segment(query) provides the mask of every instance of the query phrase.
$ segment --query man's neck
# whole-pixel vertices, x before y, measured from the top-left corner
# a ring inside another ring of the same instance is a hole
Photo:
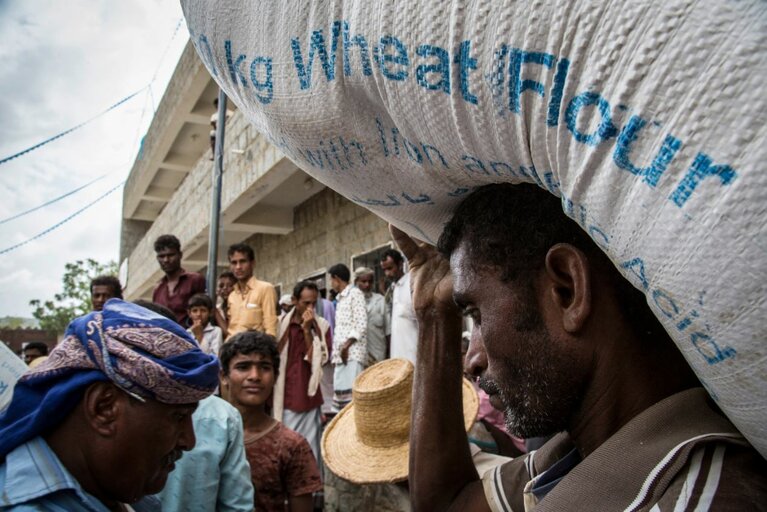
[[[178,269],[170,273],[166,273],[166,279],[171,282],[176,282],[179,278],[184,272],[183,268],[179,267]]]
[[[252,274],[242,279],[239,279],[237,285],[240,289],[246,288],[248,286],[248,282],[252,279],[253,275]]]
[[[244,430],[249,433],[255,433],[262,432],[273,423],[273,418],[267,413],[265,403],[260,406],[249,407],[238,404],[234,406],[239,410],[242,417]]]
[[[348,283],[343,283],[343,282],[339,284],[338,288],[337,293],[340,294],[348,287]]]
[[[75,479],[83,490],[99,500],[110,510],[120,510],[120,504],[117,500],[109,496],[107,492],[100,487],[96,475],[88,463],[88,455],[81,449],[84,445],[83,438],[78,434],[84,429],[79,427],[77,432],[72,432],[73,425],[71,421],[67,421],[52,433],[45,437],[45,440],[60,462]]]
[[[662,400],[679,392],[697,386],[697,380],[678,351],[673,346],[661,351],[642,350],[646,343],[626,332],[621,336],[613,337],[613,344],[606,349],[612,364],[597,365],[599,372],[592,377],[581,401],[581,406],[570,423],[568,431],[582,458],[591,453],[635,417]],[[616,356],[610,358],[609,353],[611,349]],[[611,343],[603,339],[604,344]]]

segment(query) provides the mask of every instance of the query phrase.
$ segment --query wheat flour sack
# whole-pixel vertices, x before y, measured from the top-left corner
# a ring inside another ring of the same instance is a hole
[[[357,0],[316,1],[181,0],[192,40],[212,76],[256,127],[300,167],[326,185],[422,240],[434,242],[454,207],[475,187],[493,182],[533,182],[561,198],[563,210],[585,230],[632,283],[646,293],[647,300],[717,403],[763,455],[767,454],[767,290],[767,3],[760,1],[676,0],[649,2],[585,0],[534,2],[407,0],[372,2]]]

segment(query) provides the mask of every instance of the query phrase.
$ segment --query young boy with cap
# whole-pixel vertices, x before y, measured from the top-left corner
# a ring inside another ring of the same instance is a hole
[[[245,331],[234,336],[221,348],[222,381],[229,391],[229,400],[240,412],[243,419],[246,456],[251,468],[251,476],[256,491],[255,508],[260,511],[285,511],[286,502],[291,512],[307,512],[312,510],[312,493],[320,491],[322,486],[318,467],[309,445],[305,439],[270,416],[267,402],[272,393],[279,370],[280,357],[274,337],[257,331]]]

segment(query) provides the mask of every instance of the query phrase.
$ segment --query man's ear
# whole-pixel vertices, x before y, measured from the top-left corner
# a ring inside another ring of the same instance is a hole
[[[591,313],[592,307],[592,293],[593,283],[589,261],[585,254],[579,249],[569,244],[562,243],[552,246],[545,257],[545,270],[549,283],[549,287],[546,291],[550,303],[557,309],[562,320],[562,328],[569,333],[576,333],[582,329]]]
[[[110,437],[115,434],[117,427],[117,423],[121,415],[125,414],[125,405],[127,401],[127,395],[111,383],[107,382],[98,382],[89,386],[86,390],[83,399],[84,412],[87,424],[95,431],[99,434],[105,437]]]

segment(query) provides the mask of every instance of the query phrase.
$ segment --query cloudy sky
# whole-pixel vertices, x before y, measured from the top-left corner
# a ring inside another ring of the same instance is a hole
[[[113,104],[139,90],[145,89],[131,100],[76,131],[40,149],[0,165],[0,221],[70,191],[102,175],[108,175],[74,195],[17,220],[0,223],[0,317],[8,315],[31,317],[30,300],[51,298],[61,290],[61,278],[65,263],[90,257],[102,262],[118,259],[122,188],[49,234],[7,253],[2,251],[47,230],[126,179],[139,145],[189,35],[183,22],[173,37],[182,15],[178,0],[132,0],[128,2],[105,0],[0,0],[0,160],[95,116]],[[151,92],[144,88],[152,81]]]

